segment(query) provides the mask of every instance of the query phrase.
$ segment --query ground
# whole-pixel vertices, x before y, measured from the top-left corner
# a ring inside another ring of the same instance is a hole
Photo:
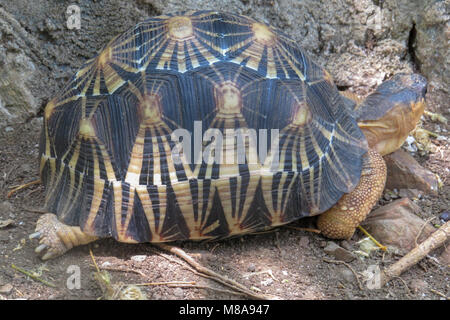
[[[245,299],[249,297],[225,292],[226,288],[214,281],[197,275],[176,257],[150,244],[121,244],[107,238],[90,245],[76,248],[59,258],[46,262],[41,261],[34,252],[37,241],[28,239],[28,235],[34,231],[39,209],[43,202],[43,187],[37,185],[21,191],[8,199],[6,194],[12,187],[38,178],[38,147],[41,119],[35,118],[28,122],[8,127],[0,132],[0,222],[11,218],[14,222],[10,225],[0,229],[0,299],[97,299],[103,296],[99,284],[94,278],[95,269],[89,252],[90,248],[99,267],[107,268],[114,284],[135,284],[178,281],[190,282],[190,288],[172,287],[167,284],[140,286],[148,299]],[[174,243],[189,254],[200,264],[241,283],[255,292],[274,295],[286,299],[444,299],[440,294],[449,296],[449,270],[435,261],[445,248],[438,249],[401,276],[401,279],[394,279],[381,289],[369,289],[361,276],[362,272],[372,265],[388,266],[402,257],[394,252],[375,251],[367,258],[359,257],[346,265],[329,262],[331,258],[323,250],[329,240],[317,234],[294,229],[313,225],[314,219],[308,218],[264,233],[248,235],[232,239],[212,242],[194,242]],[[433,140],[436,148],[426,156],[418,157],[419,162],[441,176],[444,185],[437,196],[425,196],[416,202],[422,208],[421,219],[434,218],[431,223],[439,223],[439,215],[450,207],[449,167],[450,148],[447,141]],[[359,249],[357,242],[365,236],[358,231],[351,240],[337,243],[352,251]],[[426,119],[424,128],[434,131],[440,126],[440,135],[450,138],[449,128]],[[56,287],[51,287],[33,279],[16,270],[13,266],[28,270]],[[73,288],[73,269],[80,268],[80,289]],[[361,288],[354,276],[353,271],[359,275]],[[445,103],[430,97],[431,103]],[[381,199],[380,205],[392,200]]]

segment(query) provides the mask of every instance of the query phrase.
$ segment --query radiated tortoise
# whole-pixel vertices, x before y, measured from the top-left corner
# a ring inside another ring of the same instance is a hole
[[[320,214],[317,224],[324,236],[332,238],[349,238],[380,197],[385,184],[386,170],[382,155],[397,150],[415,126],[425,107],[426,80],[418,74],[399,74],[386,81],[364,100],[339,92],[330,74],[312,60],[292,38],[276,28],[240,15],[211,11],[191,11],[150,18],[111,40],[99,54],[84,64],[59,94],[46,105],[40,145],[40,175],[46,191],[45,208],[50,213],[40,216],[33,238],[38,238],[40,243],[36,250],[45,259],[59,256],[74,246],[88,243],[98,238],[109,237],[128,243],[221,238],[265,229],[288,223],[300,218]]]

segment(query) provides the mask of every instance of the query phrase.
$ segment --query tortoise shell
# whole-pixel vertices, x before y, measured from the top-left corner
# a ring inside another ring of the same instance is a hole
[[[328,73],[309,58],[293,39],[277,29],[244,16],[211,11],[192,11],[179,14],[158,16],[149,19],[113,39],[97,56],[85,63],[69,82],[65,89],[46,105],[40,148],[40,175],[46,190],[46,209],[68,225],[80,226],[84,232],[101,237],[111,236],[122,242],[158,242],[176,240],[225,237],[284,224],[299,218],[324,212],[355,187],[360,178],[362,157],[367,150],[366,141]]]

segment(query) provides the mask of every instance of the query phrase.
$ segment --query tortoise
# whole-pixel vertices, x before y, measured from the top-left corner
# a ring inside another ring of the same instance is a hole
[[[149,18],[111,40],[95,57],[87,61],[69,81],[65,88],[46,105],[40,144],[40,176],[45,189],[45,213],[38,219],[35,233],[29,236],[40,240],[35,251],[44,259],[57,257],[73,247],[111,236],[120,242],[133,243],[185,240],[219,239],[283,225],[303,217],[319,215],[317,225],[325,237],[336,239],[349,238],[380,197],[386,181],[386,167],[382,156],[399,148],[425,109],[426,78],[417,74],[398,74],[385,81],[365,99],[338,90],[330,74],[311,59],[295,41],[279,29],[245,16],[215,11],[188,11]]]

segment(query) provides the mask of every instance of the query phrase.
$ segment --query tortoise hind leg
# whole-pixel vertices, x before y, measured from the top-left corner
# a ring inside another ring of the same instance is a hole
[[[54,258],[63,254],[75,246],[87,244],[98,239],[97,237],[86,234],[77,226],[70,226],[63,223],[58,220],[56,215],[48,212],[40,217],[37,222],[35,232],[29,238],[38,238],[40,245],[35,250],[36,253],[44,253],[42,257],[43,260]]]
[[[355,230],[371,210],[381,196],[385,185],[386,177],[386,165],[381,155],[377,152],[370,149],[364,157],[362,171],[360,181],[353,191],[345,195],[338,201],[336,205],[320,215],[317,223],[318,227],[323,235],[329,238],[336,239],[348,239],[354,234]]]

